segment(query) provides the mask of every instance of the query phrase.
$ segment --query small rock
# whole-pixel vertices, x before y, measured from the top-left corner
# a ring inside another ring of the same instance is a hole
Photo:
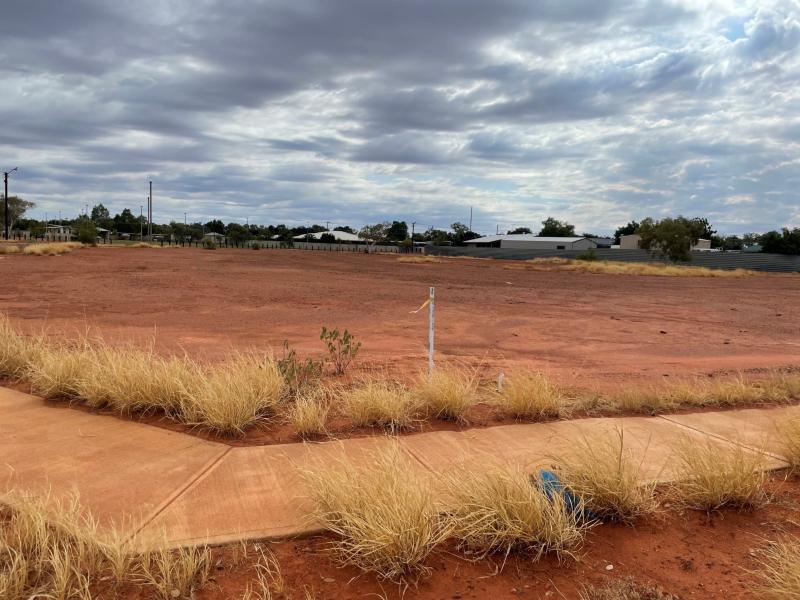
[[[608,564],[605,568],[605,570],[610,571],[614,569],[614,566],[612,564]]]
[[[667,331],[663,330],[659,330],[661,331],[658,333],[663,334],[667,334]]]
[[[330,577],[324,577],[323,580],[326,583],[335,583],[335,579]]]

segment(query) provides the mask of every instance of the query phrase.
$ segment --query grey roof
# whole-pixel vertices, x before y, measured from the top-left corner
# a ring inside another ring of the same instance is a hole
[[[582,236],[574,237],[537,236],[532,234],[509,234],[507,235],[501,235],[487,236],[475,239],[465,241],[464,244],[485,243],[492,243],[499,240],[516,241],[551,242],[554,243],[573,243],[585,239],[590,239]]]

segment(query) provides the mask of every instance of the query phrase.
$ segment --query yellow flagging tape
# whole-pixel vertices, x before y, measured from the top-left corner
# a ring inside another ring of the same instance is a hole
[[[417,310],[411,311],[409,313],[414,314],[418,313],[430,304],[431,301],[429,297]]]

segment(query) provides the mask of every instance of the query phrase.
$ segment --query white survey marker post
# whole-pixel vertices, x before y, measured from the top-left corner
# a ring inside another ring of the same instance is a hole
[[[434,366],[434,349],[435,315],[435,287],[429,287],[429,330],[428,334],[429,340],[429,378],[432,377]]]

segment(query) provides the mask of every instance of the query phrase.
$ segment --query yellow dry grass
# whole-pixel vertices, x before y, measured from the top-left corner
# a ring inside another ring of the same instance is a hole
[[[742,278],[757,275],[755,271],[740,269],[731,270],[711,269],[704,267],[682,266],[658,263],[633,263],[618,261],[593,261],[565,259],[557,258],[539,258],[525,261],[525,269],[537,271],[561,271],[600,274],[674,277]]]
[[[442,482],[452,535],[460,545],[482,556],[492,553],[508,554],[516,549],[530,553],[536,559],[551,551],[560,557],[572,554],[583,542],[587,524],[581,520],[582,509],[571,511],[561,495],[553,494],[551,499],[533,480],[530,475],[517,467],[492,465],[458,470],[445,476]]]
[[[444,261],[436,257],[430,256],[425,256],[417,255],[415,256],[402,256],[397,259],[397,262],[408,263],[440,263]]]
[[[5,315],[0,314],[0,377],[14,380],[24,377],[30,364],[38,360],[38,354],[42,346],[42,338],[37,336],[25,336],[17,331]]]
[[[647,483],[642,470],[642,459],[637,460],[632,451],[624,446],[624,430],[620,429],[601,436],[585,436],[576,440],[571,452],[555,459],[557,471],[564,485],[585,502],[587,508],[599,519],[620,521],[631,523],[641,516],[652,514],[657,508],[654,483]]]
[[[780,423],[776,423],[777,435],[780,446],[780,453],[782,458],[787,461],[792,472],[797,473],[800,468],[800,417],[795,417]]]
[[[418,410],[418,403],[412,394],[402,386],[392,381],[373,379],[365,379],[358,383],[351,389],[345,391],[342,396],[342,409],[345,415],[358,427],[377,425],[394,431],[407,428],[412,425]]]
[[[83,247],[83,244],[76,242],[49,242],[47,243],[37,243],[28,245],[23,248],[23,254],[30,255],[42,256],[46,255],[51,256],[59,255],[68,253],[75,249]]]
[[[759,596],[768,600],[795,600],[800,597],[800,541],[796,538],[788,538],[783,540],[771,543],[759,552],[760,569],[753,572],[759,582],[758,588]]]
[[[316,506],[316,516],[325,527],[337,537],[332,547],[343,562],[393,580],[403,580],[417,576],[426,570],[425,561],[434,548],[448,536],[448,531],[438,509],[429,483],[421,477],[395,445],[363,464],[356,465],[343,459],[313,466],[303,473]]]
[[[292,424],[299,437],[317,436],[325,433],[327,421],[331,406],[330,392],[327,387],[318,386],[305,388],[296,392],[294,401],[289,407],[288,422]]]
[[[541,373],[529,372],[516,373],[505,379],[502,388],[495,396],[494,403],[502,412],[515,418],[536,420],[551,417],[558,417],[564,408],[564,399],[558,388],[554,385]]]
[[[676,456],[678,480],[672,484],[673,491],[679,501],[691,508],[710,511],[728,507],[737,508],[756,508],[767,502],[767,496],[764,490],[766,475],[765,455],[760,452],[755,452],[738,445],[721,443],[710,440],[702,440],[686,438],[678,445]]]
[[[92,587],[98,581],[109,580],[115,585],[124,584],[138,587],[146,597],[186,598],[204,584],[208,571],[208,551],[204,548],[192,548],[174,552],[162,548],[143,555],[132,553],[123,542],[123,536],[118,532],[101,532],[96,520],[82,510],[76,496],[63,500],[12,492],[0,496],[0,597],[4,600],[26,600],[30,598],[77,599],[90,599],[97,596]]]
[[[5,254],[16,254],[21,252],[21,249],[19,245],[8,243],[0,243],[0,255]]]
[[[419,375],[418,381],[413,393],[421,408],[433,417],[446,420],[464,420],[467,411],[478,402],[476,375],[450,366],[436,367],[430,377],[427,373]]]

